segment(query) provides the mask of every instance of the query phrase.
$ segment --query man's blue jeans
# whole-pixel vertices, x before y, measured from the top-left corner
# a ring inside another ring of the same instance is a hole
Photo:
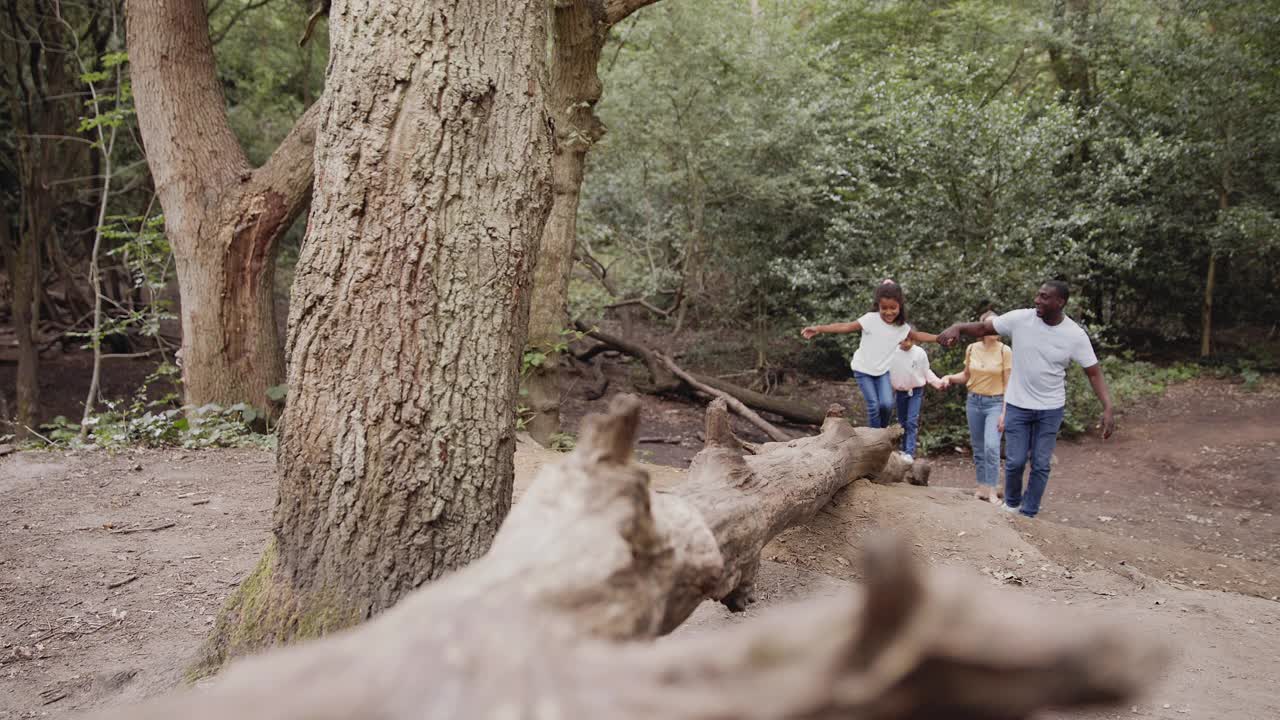
[[[1003,408],[1003,395],[988,396],[971,393],[967,397],[966,411],[978,485],[995,487],[999,479],[1000,451],[1001,436],[998,427],[998,420]]]
[[[1022,514],[1033,518],[1039,511],[1041,500],[1049,478],[1050,468],[1059,429],[1063,420],[1065,408],[1045,410],[1028,410],[1008,403],[1006,411],[1005,426],[1006,454],[1005,501],[1009,507],[1019,508]],[[1024,494],[1023,483],[1023,472],[1029,460],[1032,466]]]
[[[854,377],[865,401],[868,417],[868,426],[874,428],[883,428],[887,427],[892,416],[894,404],[894,392],[887,372],[877,376],[872,376],[855,370]]]
[[[905,430],[902,443],[902,450],[905,454],[914,457],[917,444],[919,421],[924,393],[924,387],[908,391],[896,391],[896,397],[898,420]]]

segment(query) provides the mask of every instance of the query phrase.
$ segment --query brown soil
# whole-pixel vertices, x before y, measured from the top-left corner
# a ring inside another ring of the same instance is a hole
[[[1273,386],[1257,394],[1214,381],[1176,387],[1163,401],[1126,416],[1120,434],[1111,442],[1062,443],[1041,518],[1024,521],[969,496],[970,467],[964,457],[938,459],[931,488],[855,484],[806,527],[790,530],[766,549],[758,604],[736,616],[708,602],[682,632],[703,632],[798,597],[838,591],[857,579],[857,552],[862,535],[879,525],[906,532],[924,561],[966,568],[1046,605],[1101,611],[1172,643],[1178,659],[1157,688],[1131,707],[1069,717],[1226,718],[1280,717],[1280,698],[1271,679],[1280,673],[1280,576],[1277,465],[1280,455],[1280,392]],[[246,450],[190,451],[166,450],[116,454],[23,452],[0,460],[0,649],[0,719],[48,716],[149,696],[176,684],[223,600],[253,565],[268,534],[274,494],[271,453]],[[641,436],[678,440],[678,444],[643,442],[644,459],[680,466],[700,447],[701,409],[675,401],[646,398]],[[816,404],[849,397],[849,385],[823,382],[803,388]],[[522,481],[555,455],[524,446],[517,461]],[[571,430],[584,410],[601,406],[576,399],[569,410]],[[660,483],[679,482],[680,474],[671,468],[655,468]],[[626,365],[616,365],[614,387],[626,387]]]

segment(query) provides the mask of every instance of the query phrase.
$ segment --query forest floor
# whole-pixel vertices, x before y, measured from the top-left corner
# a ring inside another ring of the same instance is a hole
[[[1046,717],[1235,718],[1280,717],[1280,601],[1280,386],[1271,381],[1254,393],[1222,381],[1199,380],[1172,387],[1164,397],[1127,410],[1115,439],[1062,442],[1042,514],[1036,521],[1011,516],[971,496],[972,464],[959,454],[937,458],[930,487],[879,486],[857,481],[807,526],[791,529],[765,549],[758,604],[736,616],[708,602],[679,633],[699,632],[754,616],[765,608],[810,595],[836,592],[856,581],[859,540],[874,527],[892,527],[907,535],[923,562],[967,568],[1047,606],[1069,605],[1105,613],[1173,645],[1177,659],[1150,695],[1123,708]],[[136,450],[109,455],[101,451],[16,453],[0,462],[0,719],[51,716],[151,695],[175,686],[226,596],[255,563],[269,532],[275,490],[272,453],[253,450]],[[645,396],[641,432],[641,455],[662,483],[672,483],[700,445],[701,407]],[[520,483],[556,455],[523,442],[517,460]],[[848,383],[812,383],[802,389],[811,402],[850,401]],[[565,422],[572,430],[584,412],[604,405],[573,398]]]

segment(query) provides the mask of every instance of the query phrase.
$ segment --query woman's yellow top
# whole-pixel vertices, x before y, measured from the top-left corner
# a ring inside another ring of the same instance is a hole
[[[967,387],[968,392],[986,396],[994,396],[1003,395],[1006,389],[1008,373],[1012,370],[1012,350],[1002,342],[989,349],[983,342],[974,342],[966,348],[965,365],[968,375]]]

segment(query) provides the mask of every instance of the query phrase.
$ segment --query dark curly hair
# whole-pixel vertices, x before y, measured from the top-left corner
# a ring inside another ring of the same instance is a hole
[[[878,312],[880,301],[886,299],[896,300],[900,307],[900,311],[894,322],[895,325],[903,325],[908,323],[907,308],[904,293],[901,286],[894,280],[887,278],[877,286],[873,296],[872,312]]]

